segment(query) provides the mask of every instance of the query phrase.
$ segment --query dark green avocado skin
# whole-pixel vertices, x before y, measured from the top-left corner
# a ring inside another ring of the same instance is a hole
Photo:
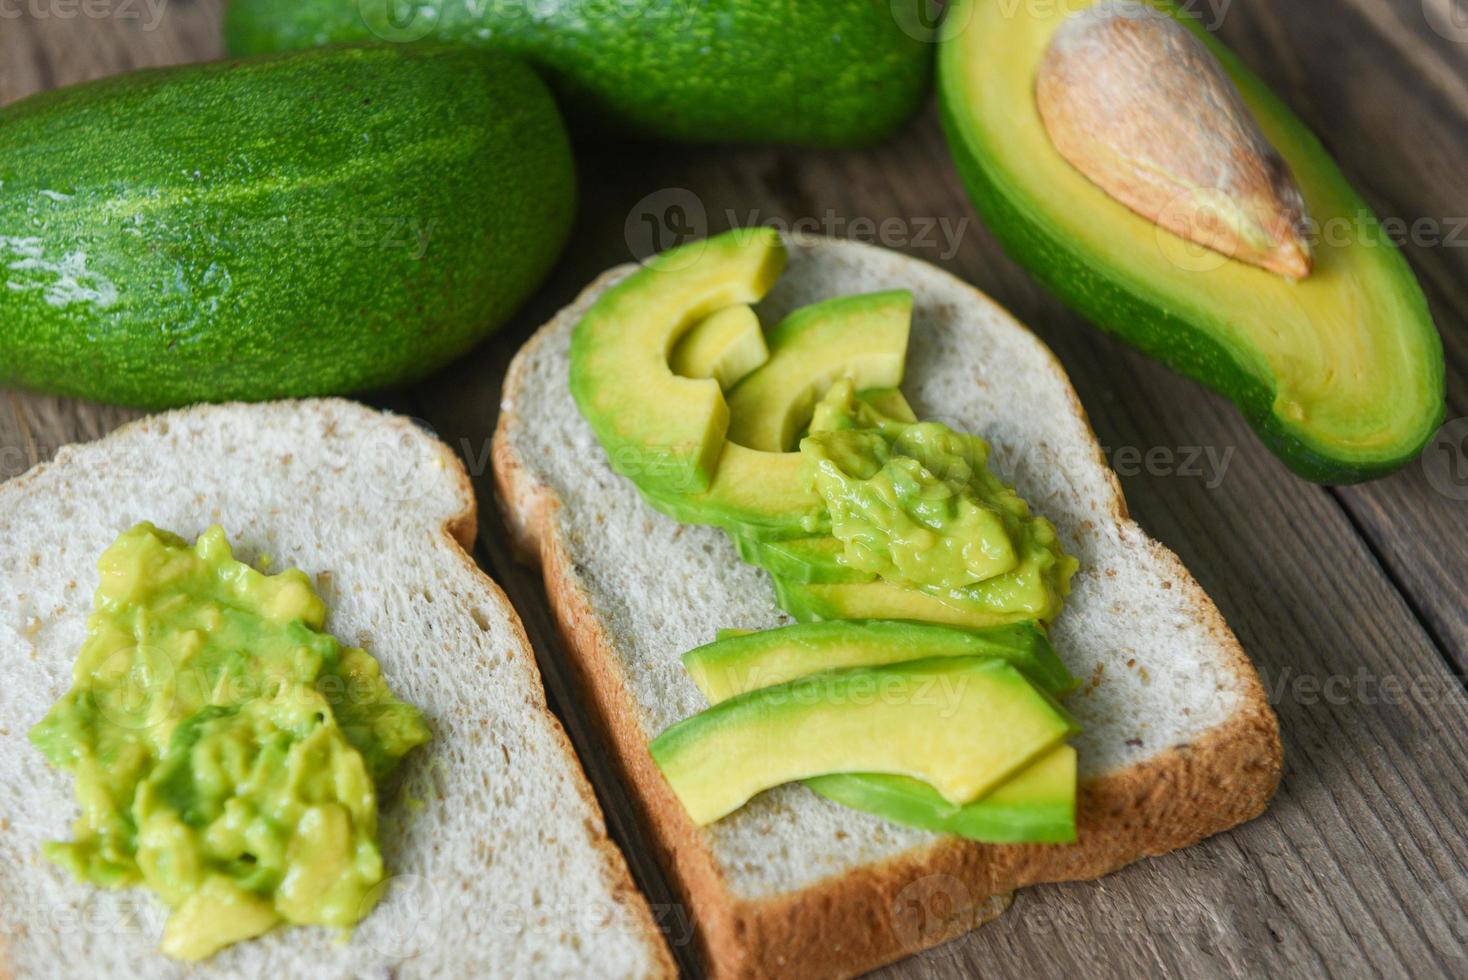
[[[837,147],[864,144],[889,136],[917,109],[928,89],[935,45],[923,21],[924,0],[384,0],[232,0],[224,29],[229,50],[239,56],[351,40],[414,40],[426,37],[489,46],[525,57],[549,78],[577,129],[602,134],[703,142],[775,142]]]
[[[546,87],[529,67],[507,56],[448,46],[347,46],[247,61],[139,72],[40,95],[0,110],[0,382],[151,409],[199,401],[248,400],[341,393],[414,380],[436,369],[505,321],[542,279],[566,241],[574,209],[575,179],[565,127]]]

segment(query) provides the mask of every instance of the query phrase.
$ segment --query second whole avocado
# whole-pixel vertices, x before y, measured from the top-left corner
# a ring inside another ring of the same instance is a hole
[[[769,3],[764,0],[558,0],[554,3],[492,0],[233,0],[228,9],[225,38],[232,54],[247,55],[348,41],[437,39],[490,47],[526,58],[549,79],[573,123],[611,135],[708,142],[778,142],[826,146],[862,145],[890,136],[919,106],[928,89],[935,46],[924,0],[864,0],[842,3]]]
[[[141,407],[344,393],[418,379],[467,349],[511,315],[545,275],[568,236],[577,189],[568,138],[550,94],[531,69],[511,57],[453,45],[346,46],[244,61],[143,71],[34,96],[0,110],[0,322],[0,382]]]

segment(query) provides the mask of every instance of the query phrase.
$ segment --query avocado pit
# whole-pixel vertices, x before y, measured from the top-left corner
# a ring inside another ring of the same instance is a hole
[[[1172,16],[1134,0],[1106,0],[1071,16],[1055,31],[1039,67],[1035,87],[1036,105],[1050,140],[1062,157],[1116,200],[1165,229],[1212,250],[1291,279],[1305,279],[1312,267],[1305,200],[1285,160],[1271,144],[1219,61],[1189,29]]]

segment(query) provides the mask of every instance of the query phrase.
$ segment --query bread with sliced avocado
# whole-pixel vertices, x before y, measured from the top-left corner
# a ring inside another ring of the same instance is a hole
[[[1078,840],[1066,845],[984,845],[901,826],[841,806],[798,784],[775,788],[710,826],[697,828],[674,796],[648,751],[650,739],[707,706],[679,658],[724,628],[762,629],[785,623],[766,572],[740,562],[735,546],[716,528],[679,524],[650,507],[630,481],[614,472],[568,388],[570,335],[586,309],[636,267],[622,266],[607,272],[527,343],[508,372],[493,457],[500,504],[520,555],[541,567],[570,663],[675,884],[689,904],[702,955],[714,976],[851,975],[956,936],[1001,912],[1013,890],[1036,883],[1097,877],[1138,859],[1191,844],[1262,813],[1281,776],[1279,729],[1258,676],[1216,608],[1178,559],[1129,518],[1123,497],[1063,369],[1040,341],[987,297],[931,265],[878,248],[824,239],[794,238],[786,270],[756,308],[765,324],[777,323],[793,309],[828,298],[887,289],[911,289],[915,301],[903,392],[919,417],[937,417],[991,441],[995,471],[1056,526],[1065,549],[1082,562],[1050,640],[1081,687],[1064,702],[1084,730],[1072,741],[1079,753]]]
[[[56,459],[0,486],[0,801],[0,976],[199,976],[673,976],[673,965],[651,913],[605,829],[601,812],[561,726],[549,711],[533,655],[513,607],[468,555],[476,534],[475,503],[465,471],[454,453],[410,421],[342,400],[200,407],[142,419],[97,442],[64,448]],[[411,752],[384,787],[379,838],[390,882],[382,899],[347,936],[326,928],[280,927],[189,967],[157,952],[167,907],[143,889],[109,890],[82,883],[41,855],[43,843],[67,836],[75,811],[71,775],[51,768],[26,735],[68,685],[91,610],[99,556],[120,533],[143,520],[191,538],[217,522],[243,561],[305,571],[326,604],[328,632],[376,657],[392,690],[424,712],[433,740]]]

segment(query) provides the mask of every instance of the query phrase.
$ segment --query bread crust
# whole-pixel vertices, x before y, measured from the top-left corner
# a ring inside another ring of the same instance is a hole
[[[606,834],[604,814],[563,725],[547,704],[542,688],[537,688],[534,700],[540,723],[548,725],[568,765],[583,776],[576,784],[579,797],[591,814],[586,826],[594,848],[602,859],[600,870],[614,900],[629,910],[638,934],[650,952],[654,967],[648,978],[667,980],[677,977],[676,964],[646,900],[634,882],[623,854]],[[461,509],[445,521],[440,530],[444,551],[463,563],[485,595],[497,606],[510,625],[517,642],[516,654],[535,685],[543,684],[528,636],[516,609],[497,582],[488,576],[471,555],[479,532],[477,500],[469,473],[459,455],[430,434],[420,433],[438,448]],[[420,432],[410,419],[374,409],[347,399],[298,399],[273,405],[291,404],[303,413],[322,410],[370,413],[405,431]],[[125,438],[131,430],[164,420],[175,421],[195,413],[251,408],[241,402],[215,406],[198,406],[140,418],[122,426],[97,441]],[[48,467],[66,465],[64,457],[39,464],[13,480],[0,485],[0,493],[21,493]],[[14,977],[14,965],[0,927],[0,980]],[[0,900],[0,926],[3,926],[4,902]]]
[[[518,558],[541,569],[551,609],[593,722],[607,739],[661,859],[688,910],[703,960],[714,978],[851,976],[947,941],[999,915],[1013,890],[1038,883],[1097,878],[1143,857],[1161,855],[1228,829],[1261,814],[1279,784],[1283,762],[1278,723],[1255,670],[1216,607],[1175,554],[1150,538],[1129,517],[1123,495],[1064,370],[1047,348],[1047,364],[1084,426],[1113,491],[1108,506],[1117,525],[1137,534],[1194,604],[1243,692],[1238,710],[1198,741],[1168,749],[1140,763],[1081,785],[1077,802],[1077,842],[1069,845],[988,845],[952,838],[767,899],[747,902],[733,895],[704,836],[688,817],[652,760],[610,638],[594,612],[590,594],[578,583],[573,557],[557,530],[556,512],[562,505],[553,489],[536,481],[514,450],[509,434],[528,356],[545,337],[549,323],[528,340],[508,369],[492,455],[498,501]],[[614,269],[586,287],[589,294],[618,273]]]

